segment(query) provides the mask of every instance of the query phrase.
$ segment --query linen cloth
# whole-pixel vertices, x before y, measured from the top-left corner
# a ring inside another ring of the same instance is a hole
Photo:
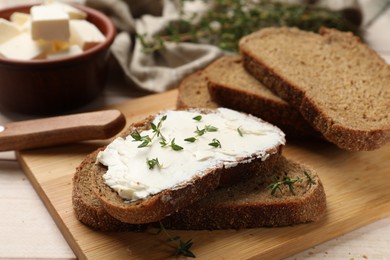
[[[152,54],[145,54],[139,38],[135,37],[136,34],[153,36],[163,32],[170,22],[177,21],[180,17],[180,9],[178,5],[179,1],[169,0],[86,0],[86,5],[93,7],[102,11],[110,17],[119,30],[119,32],[112,46],[112,52],[122,69],[127,79],[139,88],[154,92],[162,92],[177,87],[181,79],[185,76],[204,67],[215,59],[223,54],[223,51],[216,46],[205,44],[182,42],[178,43],[172,42],[165,42],[165,47]],[[359,8],[356,0],[319,0],[315,1],[303,0],[282,0],[285,2],[305,4],[315,2],[316,5],[335,10],[340,10],[344,8]],[[210,1],[198,0],[191,1],[182,1],[184,14],[190,16],[195,14],[199,16],[208,11],[210,7]]]
[[[168,23],[179,19],[179,8],[174,1],[166,0],[161,1],[157,0],[149,0],[145,1],[133,0],[122,1],[114,0],[91,0],[86,2],[86,5],[93,7],[102,11],[109,15],[116,26],[120,30],[112,46],[112,52],[122,69],[127,79],[135,85],[143,89],[154,92],[162,92],[176,87],[184,76],[192,72],[202,68],[222,54],[222,51],[217,47],[205,44],[165,42],[165,48],[152,54],[145,54],[140,39],[133,36],[136,34],[152,36],[160,33],[167,27]],[[200,13],[206,10],[204,2],[194,3],[189,2],[189,5],[184,7],[186,11]]]

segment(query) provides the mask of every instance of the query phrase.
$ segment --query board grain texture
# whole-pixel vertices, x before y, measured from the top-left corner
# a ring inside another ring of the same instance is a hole
[[[288,141],[283,153],[286,157],[311,166],[316,169],[323,182],[327,196],[328,209],[324,218],[319,222],[279,228],[263,228],[236,230],[208,231],[169,231],[173,235],[178,235],[184,240],[192,239],[194,243],[192,251],[198,259],[276,259],[289,256],[390,215],[390,144],[374,151],[352,153],[341,150],[329,143],[309,141]],[[127,232],[119,233],[95,231],[78,222],[74,215],[71,201],[72,179],[75,169],[87,154],[111,140],[84,142],[48,148],[17,152],[17,157],[31,182],[71,247],[79,259],[160,259],[173,258],[174,249],[162,234],[155,235],[156,230],[149,230],[143,233],[135,233]],[[161,93],[133,100],[111,107],[121,110],[127,118],[127,124],[134,122],[160,110],[175,108],[177,90]]]

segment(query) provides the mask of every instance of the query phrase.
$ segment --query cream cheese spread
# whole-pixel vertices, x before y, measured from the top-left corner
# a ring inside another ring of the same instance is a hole
[[[153,122],[155,128],[140,132],[138,136],[129,135],[125,138],[118,137],[97,155],[97,162],[107,166],[107,171],[103,176],[106,184],[116,191],[125,200],[133,201],[145,198],[151,195],[156,194],[166,189],[174,189],[198,176],[202,176],[206,169],[225,167],[233,167],[240,163],[246,163],[258,158],[265,160],[269,155],[267,151],[284,144],[285,140],[284,133],[279,129],[266,122],[262,122],[255,118],[226,108],[218,108],[215,113],[201,114],[197,111],[165,111],[156,116]]]

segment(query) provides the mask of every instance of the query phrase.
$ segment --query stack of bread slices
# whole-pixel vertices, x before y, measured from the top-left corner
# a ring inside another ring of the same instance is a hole
[[[351,33],[324,28],[318,33],[303,31],[296,28],[280,27],[282,28],[266,28],[242,38],[240,42],[240,56],[223,56],[204,69],[193,74],[183,80],[179,88],[178,107],[227,107],[248,113],[259,117],[278,126],[285,131],[287,138],[314,138],[328,141],[347,151],[364,151],[377,149],[390,141],[390,66],[376,53]]]
[[[141,230],[151,225],[162,224],[167,228],[178,229],[232,229],[290,225],[319,220],[326,212],[326,197],[322,183],[316,172],[310,167],[287,159],[281,153],[286,137],[314,138],[326,140],[347,151],[360,151],[377,149],[390,141],[390,67],[372,50],[350,33],[324,28],[318,34],[293,28],[281,27],[263,29],[240,39],[240,56],[224,56],[200,71],[195,72],[180,83],[176,110],[162,111],[130,126],[122,135],[106,146],[88,155],[81,163],[74,176],[72,200],[76,216],[81,222],[95,229],[108,231],[129,230]]]
[[[107,231],[139,231],[151,226],[161,225],[170,229],[201,230],[231,229],[284,226],[316,221],[322,218],[326,211],[326,197],[322,183],[315,170],[308,166],[286,159],[282,154],[282,148],[285,143],[285,134],[277,127],[257,117],[226,108],[190,109],[161,111],[140,122],[133,124],[111,143],[88,155],[79,165],[73,178],[72,202],[77,219],[93,229]]]

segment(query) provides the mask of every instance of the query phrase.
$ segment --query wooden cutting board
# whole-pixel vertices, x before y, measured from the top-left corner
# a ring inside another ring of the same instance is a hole
[[[325,218],[318,222],[288,227],[214,231],[170,231],[171,235],[178,235],[184,240],[192,239],[194,243],[192,251],[198,258],[217,259],[241,259],[256,258],[273,259],[286,257],[390,215],[390,144],[376,151],[350,153],[339,149],[329,143],[308,141],[293,142],[289,141],[283,152],[286,157],[310,165],[316,169],[323,182],[327,194],[328,208]],[[85,156],[108,141],[94,141],[44,149],[24,151],[17,154],[23,168],[71,247],[79,259],[154,259],[169,258],[175,250],[162,234],[156,235],[152,230],[142,233],[107,233],[94,231],[76,221],[71,202],[72,177],[75,169]],[[177,94],[175,90],[130,101],[113,107],[122,111],[128,119],[128,123],[136,121],[162,109],[174,108]]]

